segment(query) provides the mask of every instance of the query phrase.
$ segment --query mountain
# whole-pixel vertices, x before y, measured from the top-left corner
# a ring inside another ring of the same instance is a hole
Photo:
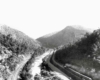
[[[82,37],[83,37],[86,32],[88,32],[88,31],[80,27],[74,26],[76,27],[72,26],[67,26],[67,27],[60,31],[52,34],[49,34],[45,36],[38,38],[37,40],[41,42],[42,45],[48,48],[54,48],[62,45],[66,45],[70,43],[72,43],[76,41]]]
[[[34,49],[39,47],[40,45],[41,44],[37,41],[29,37],[25,34],[22,32],[9,27],[5,25],[1,25],[3,26],[0,26],[0,33],[4,34],[5,35],[11,35],[11,37],[15,40],[16,40],[20,43],[24,43],[28,46],[26,47],[29,47]]]

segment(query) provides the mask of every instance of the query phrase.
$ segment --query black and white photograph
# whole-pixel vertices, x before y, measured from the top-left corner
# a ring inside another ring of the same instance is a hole
[[[100,80],[100,0],[0,0],[0,80]]]

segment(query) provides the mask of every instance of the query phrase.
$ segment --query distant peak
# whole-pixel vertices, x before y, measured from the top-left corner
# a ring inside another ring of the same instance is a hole
[[[85,29],[81,26],[77,26],[76,25],[72,26],[68,26],[64,29],[75,29],[81,30]]]
[[[92,30],[88,28],[85,28],[79,25],[71,25],[73,26],[68,26],[63,29],[66,30],[71,29],[69,30],[73,29],[82,30],[89,32],[92,32]]]
[[[72,26],[69,26],[65,27],[65,29],[69,29],[74,28]]]

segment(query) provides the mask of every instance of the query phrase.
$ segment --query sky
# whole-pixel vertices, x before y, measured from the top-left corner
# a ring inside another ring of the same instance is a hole
[[[100,28],[100,0],[0,0],[0,24],[3,25],[3,24],[15,29],[19,30],[23,32],[29,36],[35,39],[39,37],[53,32],[58,31],[66,27],[66,26],[73,25],[79,25],[85,28],[94,29],[92,30]]]

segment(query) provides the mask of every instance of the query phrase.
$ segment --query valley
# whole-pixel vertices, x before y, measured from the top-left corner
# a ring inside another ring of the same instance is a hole
[[[100,74],[99,67],[100,43],[99,38],[100,40],[99,33],[100,35],[100,30],[97,30],[91,33],[90,32],[83,29],[79,29],[72,26],[69,26],[60,31],[56,32],[56,33],[41,37],[35,40],[29,37],[23,33],[19,31],[12,29],[6,26],[5,26],[1,28],[0,39],[0,53],[1,51],[0,58],[0,67],[1,73],[0,71],[1,76],[0,79],[3,80],[81,80],[99,80],[99,76],[98,75]]]

